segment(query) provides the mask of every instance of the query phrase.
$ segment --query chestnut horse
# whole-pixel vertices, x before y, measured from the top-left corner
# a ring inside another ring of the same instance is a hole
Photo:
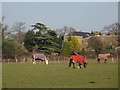
[[[107,63],[108,58],[111,57],[112,57],[112,61],[114,62],[113,57],[113,55],[109,53],[105,53],[107,54],[98,54],[97,59],[97,60],[100,64],[100,60],[103,59],[105,60],[104,63]]]

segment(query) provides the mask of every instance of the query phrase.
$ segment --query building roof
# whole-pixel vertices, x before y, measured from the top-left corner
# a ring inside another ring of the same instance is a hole
[[[86,32],[74,32],[72,33],[76,36],[82,36],[84,38],[90,37],[92,35],[90,33]]]

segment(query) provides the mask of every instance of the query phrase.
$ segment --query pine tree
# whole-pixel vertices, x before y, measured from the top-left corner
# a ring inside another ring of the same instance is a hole
[[[47,53],[49,54],[55,52],[60,52],[60,47],[61,49],[59,42],[60,44],[59,39],[60,38],[58,38],[56,33],[54,33],[56,32],[52,30],[48,30],[48,29],[45,25],[40,23],[36,23],[36,24],[32,26],[34,28],[31,30],[29,30],[25,36],[24,44],[26,48],[30,51],[31,51],[35,50],[43,53]],[[36,30],[38,31],[35,31]]]

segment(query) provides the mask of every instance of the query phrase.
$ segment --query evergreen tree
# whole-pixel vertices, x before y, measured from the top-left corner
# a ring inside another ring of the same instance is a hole
[[[40,52],[47,53],[49,54],[53,52],[60,52],[60,43],[59,45],[60,41],[59,43],[59,38],[58,38],[56,33],[54,33],[56,32],[52,30],[48,30],[48,29],[44,24],[38,23],[32,26],[33,27],[34,27],[32,30],[28,31],[25,37],[25,44],[26,48],[30,51],[36,50]],[[36,30],[38,31],[33,31]]]
[[[35,39],[35,35],[34,31],[30,30],[26,33],[24,41],[24,46],[30,51],[32,51],[33,50],[35,45],[36,45],[35,42],[36,44]]]

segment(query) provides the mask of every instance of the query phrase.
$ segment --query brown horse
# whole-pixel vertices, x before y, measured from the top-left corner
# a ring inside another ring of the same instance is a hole
[[[104,63],[107,63],[107,61],[109,57],[113,57],[113,55],[109,53],[105,53],[107,54],[98,54],[97,59],[97,60],[100,64],[100,60],[103,59],[105,60]],[[112,59],[113,61],[113,58]]]

